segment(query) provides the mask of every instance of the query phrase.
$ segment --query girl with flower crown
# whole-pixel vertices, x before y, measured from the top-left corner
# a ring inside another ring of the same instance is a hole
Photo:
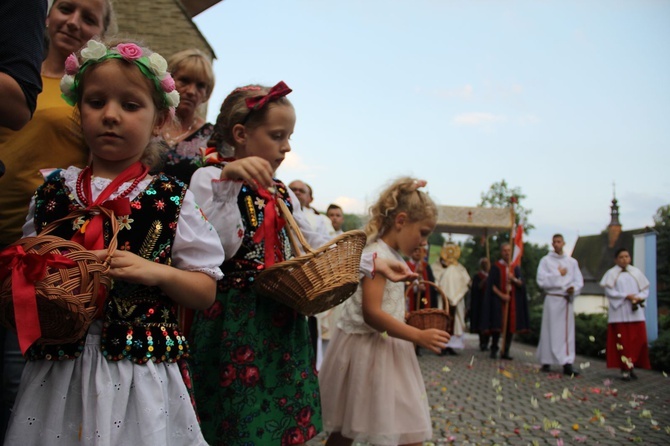
[[[41,68],[42,92],[37,96],[35,110],[31,120],[18,132],[0,126],[0,158],[6,167],[5,175],[0,175],[0,249],[20,239],[31,197],[44,178],[40,174],[41,170],[74,165],[81,167],[86,165],[88,155],[73,109],[61,99],[59,83],[64,73],[64,63],[69,54],[80,49],[93,36],[104,36],[115,31],[114,11],[110,0],[54,0],[50,5],[46,21],[45,39],[49,41]],[[4,434],[12,404],[16,395],[24,362],[14,335],[0,326],[0,367],[3,385],[0,401],[0,443]],[[21,27],[24,23],[22,18],[14,16],[6,19],[17,21]],[[42,42],[33,42],[36,46]],[[10,4],[3,1],[3,6]]]
[[[77,108],[91,161],[85,169],[72,167],[52,173],[34,195],[23,236],[38,234],[46,224],[69,215],[72,210],[84,210],[86,215],[59,226],[52,234],[78,242],[104,260],[111,235],[109,221],[95,209],[100,206],[110,209],[118,222],[118,249],[111,258],[109,274],[114,281],[106,296],[98,296],[98,316],[82,339],[71,344],[43,345],[21,337],[26,363],[5,444],[47,445],[205,445],[189,391],[190,377],[185,361],[190,349],[178,326],[174,309],[175,303],[195,309],[208,308],[214,301],[216,280],[223,277],[218,267],[225,257],[215,231],[205,219],[183,182],[169,176],[148,174],[153,161],[161,158],[155,148],[162,146],[154,138],[173,113],[179,98],[163,57],[133,43],[104,44],[91,39],[78,57],[73,54],[66,60],[66,73],[61,84],[64,99]]]

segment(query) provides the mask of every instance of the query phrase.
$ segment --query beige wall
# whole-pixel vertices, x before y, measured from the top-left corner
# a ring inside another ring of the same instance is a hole
[[[179,0],[113,0],[114,9],[116,14],[119,35],[134,39],[138,39],[154,50],[166,57],[178,51],[189,48],[198,48],[211,57],[215,56],[210,46],[191,19]]]

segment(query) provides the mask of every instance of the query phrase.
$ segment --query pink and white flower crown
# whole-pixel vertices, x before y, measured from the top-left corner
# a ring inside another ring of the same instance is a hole
[[[82,48],[78,58],[75,53],[70,54],[65,61],[65,74],[61,80],[60,85],[62,96],[68,104],[74,106],[79,100],[79,83],[84,72],[90,66],[112,58],[121,59],[134,63],[145,76],[150,79],[156,88],[162,95],[165,106],[173,116],[179,103],[179,94],[175,88],[175,83],[171,75],[167,70],[167,62],[161,55],[141,47],[134,43],[121,43],[112,48],[108,48],[105,44],[93,39],[87,42],[86,47]]]

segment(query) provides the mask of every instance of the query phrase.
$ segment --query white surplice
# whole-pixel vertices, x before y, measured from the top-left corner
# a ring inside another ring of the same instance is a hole
[[[606,272],[601,281],[600,284],[604,289],[609,302],[608,319],[608,323],[631,322],[645,321],[645,315],[644,308],[639,307],[637,310],[633,310],[631,301],[626,299],[626,296],[632,294],[641,299],[646,300],[649,293],[649,281],[639,269],[629,264],[624,272],[620,266],[615,266]]]
[[[536,281],[545,293],[540,339],[536,353],[536,357],[541,364],[558,365],[572,364],[575,358],[575,332],[573,300],[579,294],[584,284],[577,260],[567,255],[551,252],[541,259],[537,272]],[[560,274],[559,268],[566,268],[568,272],[564,275]],[[568,296],[567,290],[571,287],[575,288],[573,294]]]

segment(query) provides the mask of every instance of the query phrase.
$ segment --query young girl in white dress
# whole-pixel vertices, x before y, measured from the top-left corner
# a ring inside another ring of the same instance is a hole
[[[203,216],[183,182],[169,176],[148,174],[152,160],[159,159],[154,140],[179,101],[163,57],[131,42],[110,46],[91,40],[78,56],[72,54],[66,62],[66,75],[61,83],[64,98],[79,110],[84,138],[90,152],[90,164],[84,169],[71,167],[53,172],[33,196],[23,236],[36,235],[48,223],[67,216],[71,211],[100,205],[114,210],[119,224],[118,249],[112,256],[110,273],[114,282],[87,334],[77,342],[53,346],[35,344],[24,350],[27,362],[4,444],[43,445],[184,445],[205,445],[189,390],[190,379],[184,359],[188,356],[188,345],[177,324],[174,309],[175,303],[196,309],[208,308],[214,301],[217,280],[223,276],[218,267],[225,257],[216,233]],[[60,225],[52,234],[81,243],[104,259],[111,234],[108,220],[94,210],[82,218]]]
[[[436,329],[419,330],[404,323],[405,310],[404,285],[387,281],[384,277],[378,275],[373,278],[363,278],[355,294],[343,304],[342,312],[319,375],[321,392],[324,430],[331,433],[326,444],[330,446],[351,445],[353,441],[367,442],[377,445],[421,445],[423,441],[431,439],[432,431],[428,403],[424,384],[414,348],[414,344],[439,353],[449,340],[449,333]],[[409,178],[400,178],[384,191],[375,205],[371,206],[371,218],[365,229],[369,241],[364,252],[375,251],[380,258],[403,260],[401,255],[410,256],[413,250],[425,244],[436,224],[437,210],[433,201],[420,188],[427,183]]]

